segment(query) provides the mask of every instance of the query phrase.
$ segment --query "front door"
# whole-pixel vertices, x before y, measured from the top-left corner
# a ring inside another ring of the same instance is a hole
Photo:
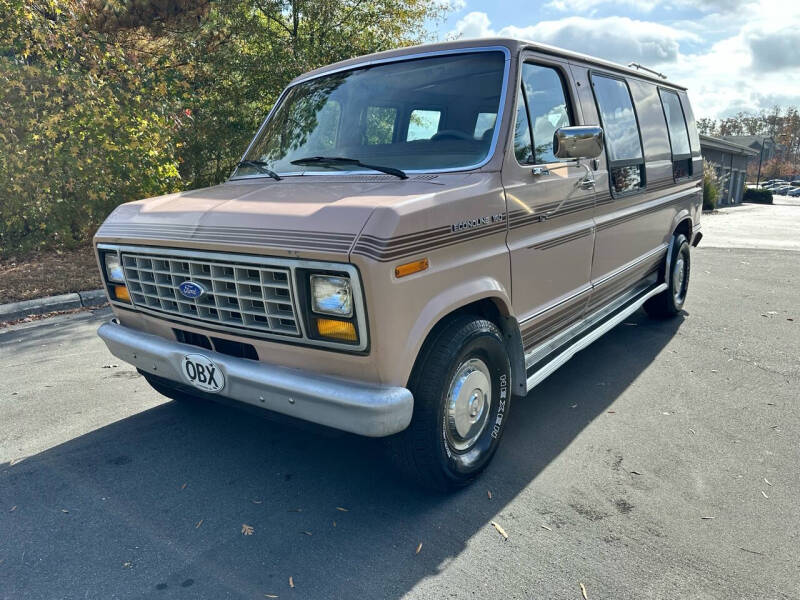
[[[594,199],[593,187],[583,185],[588,171],[584,167],[559,161],[553,154],[553,134],[558,128],[578,124],[580,114],[566,63],[532,54],[524,58],[517,95],[513,153],[508,151],[503,171],[509,225],[508,244],[510,250],[513,304],[519,319],[526,352],[581,318],[590,293],[590,276],[594,237],[593,217]]]

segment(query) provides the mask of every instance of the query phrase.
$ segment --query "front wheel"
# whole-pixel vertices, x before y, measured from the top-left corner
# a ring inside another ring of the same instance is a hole
[[[691,268],[689,244],[687,239],[682,233],[675,236],[669,263],[669,270],[664,275],[664,281],[667,285],[667,289],[645,302],[644,308],[648,315],[654,318],[664,319],[676,316],[683,309],[688,289]]]
[[[414,409],[411,423],[406,430],[388,439],[393,460],[400,470],[425,487],[446,491],[466,485],[488,465],[496,450],[508,419],[510,404],[510,365],[501,333],[494,323],[474,316],[459,316],[437,327],[421,351],[409,383],[414,399]]]

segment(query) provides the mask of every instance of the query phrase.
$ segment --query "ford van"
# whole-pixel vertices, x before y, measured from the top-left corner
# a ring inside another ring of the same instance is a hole
[[[697,129],[686,89],[655,74],[537,43],[506,39],[483,39],[411,47],[352,59],[309,72],[292,81],[279,97],[226,183],[124,204],[113,211],[93,239],[114,316],[98,330],[113,355],[135,366],[156,390],[173,399],[224,398],[365,436],[383,437],[396,467],[428,487],[446,490],[465,485],[488,466],[513,415],[510,407],[574,355],[641,307],[656,319],[669,318],[682,311],[690,279],[691,249],[700,239],[702,161]]]

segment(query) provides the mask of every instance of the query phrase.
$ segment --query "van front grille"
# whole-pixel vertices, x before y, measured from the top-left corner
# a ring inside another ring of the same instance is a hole
[[[240,263],[186,256],[130,253],[122,251],[121,258],[128,289],[134,306],[145,309],[179,316],[183,318],[272,334],[295,336],[301,335],[295,308],[289,269],[281,266]],[[202,290],[202,294],[194,298],[188,297],[181,292],[180,285],[190,281],[194,290]]]

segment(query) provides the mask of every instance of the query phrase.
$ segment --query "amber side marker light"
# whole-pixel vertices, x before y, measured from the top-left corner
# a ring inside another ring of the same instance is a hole
[[[113,289],[115,298],[126,302],[131,302],[131,300],[128,289],[124,286],[120,285],[115,285]]]
[[[429,266],[429,262],[427,258],[423,258],[423,259],[401,265],[395,267],[395,276],[399,278],[426,270]]]
[[[353,342],[357,342],[357,335],[354,325],[350,322],[324,318],[316,318],[317,330],[320,336],[344,341]]]

